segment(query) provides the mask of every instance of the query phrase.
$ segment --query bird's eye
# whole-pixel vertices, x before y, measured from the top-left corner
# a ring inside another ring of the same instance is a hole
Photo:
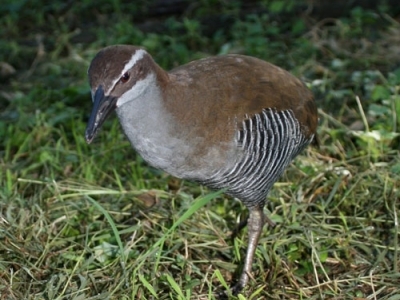
[[[121,76],[120,81],[122,83],[126,83],[130,78],[130,74],[127,72],[125,73]]]

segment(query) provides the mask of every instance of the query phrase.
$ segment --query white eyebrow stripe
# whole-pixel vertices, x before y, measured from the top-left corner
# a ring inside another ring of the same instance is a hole
[[[138,49],[132,56],[129,62],[126,64],[119,77],[115,79],[110,87],[107,92],[106,95],[110,95],[109,94],[116,84],[120,79],[120,77],[124,74],[135,65],[137,61],[141,60],[147,52],[146,51],[142,49]]]

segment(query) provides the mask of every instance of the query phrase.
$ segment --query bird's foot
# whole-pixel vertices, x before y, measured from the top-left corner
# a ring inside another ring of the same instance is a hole
[[[231,288],[232,295],[236,296],[242,291],[244,287],[240,281],[238,282],[232,287]]]
[[[240,281],[238,282],[232,286],[231,286],[230,290],[225,290],[221,291],[216,294],[216,299],[221,300],[227,300],[231,298],[233,296],[238,296],[239,294],[243,289],[244,287],[243,285]]]

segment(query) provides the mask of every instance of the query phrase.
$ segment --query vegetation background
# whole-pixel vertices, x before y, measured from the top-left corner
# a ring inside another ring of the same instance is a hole
[[[161,66],[168,69],[198,58],[225,53],[241,53],[258,57],[279,65],[304,80],[316,96],[320,115],[320,149],[309,148],[294,162],[271,192],[267,209],[278,226],[265,229],[256,253],[253,278],[238,299],[400,299],[399,215],[400,211],[400,10],[396,1],[302,1],[180,0],[126,1],[120,0],[46,1],[2,0],[0,9],[0,299],[212,299],[237,279],[247,242],[246,229],[234,240],[230,239],[230,231],[247,213],[241,203],[192,183],[178,180],[149,167],[131,149],[115,118],[107,122],[96,141],[89,147],[84,140],[84,130],[91,106],[86,70],[95,53],[104,46],[121,43],[143,45]]]

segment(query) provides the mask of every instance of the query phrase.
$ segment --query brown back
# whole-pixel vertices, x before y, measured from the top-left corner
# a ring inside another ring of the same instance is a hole
[[[301,81],[286,71],[269,63],[256,58],[239,55],[228,55],[212,57],[192,62],[169,71],[169,83],[165,83],[164,90],[165,105],[172,115],[176,117],[180,125],[189,129],[184,133],[193,136],[204,136],[212,145],[221,141],[229,141],[238,129],[244,119],[260,112],[266,108],[273,108],[278,111],[291,109],[300,124],[306,138],[315,133],[317,125],[317,110],[312,94]]]

